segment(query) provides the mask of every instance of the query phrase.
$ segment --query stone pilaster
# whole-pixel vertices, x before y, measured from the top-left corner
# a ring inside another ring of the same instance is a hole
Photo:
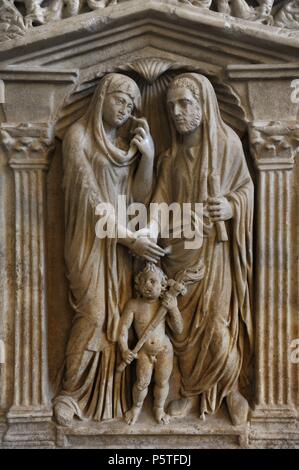
[[[292,379],[290,353],[291,331],[291,290],[292,284],[291,261],[292,185],[294,158],[299,149],[299,124],[295,122],[256,122],[251,125],[249,132],[251,151],[258,174],[257,194],[255,206],[257,235],[255,274],[255,288],[256,356],[256,388],[255,407],[251,420],[252,428],[267,433],[268,439],[271,433],[281,432],[283,426],[287,431],[295,430],[296,415],[292,400]]]
[[[45,219],[46,215],[45,200],[45,184],[46,172],[49,166],[51,151],[53,147],[53,134],[51,126],[38,124],[24,125],[2,124],[0,130],[2,143],[8,154],[8,162],[14,173],[15,193],[15,320],[14,324],[15,342],[14,394],[13,403],[7,415],[8,429],[4,440],[16,443],[25,441],[39,442],[47,446],[51,445],[52,437],[51,417],[52,413],[49,400],[47,366],[47,323],[46,312]]]

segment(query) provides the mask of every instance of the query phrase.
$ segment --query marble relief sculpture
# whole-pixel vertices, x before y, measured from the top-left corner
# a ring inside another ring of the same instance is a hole
[[[241,18],[246,20],[255,21],[266,22],[271,24],[272,20],[271,13],[274,2],[274,0],[258,0],[258,6],[254,7],[244,0],[219,0],[217,3],[217,8],[219,12],[230,15],[237,18]]]
[[[0,448],[185,448],[299,448],[298,412],[299,408],[299,210],[299,70],[298,59],[298,0],[0,0],[0,431]]]
[[[24,4],[26,12],[26,16],[30,21],[36,25],[45,23],[44,22],[44,12],[45,10],[40,6],[43,2],[43,0],[22,0],[24,1],[19,0],[19,2],[17,0],[16,3],[25,3]]]
[[[291,1],[287,1],[282,4],[276,11],[274,18],[274,25],[280,27],[291,29],[299,29],[299,0],[293,0]]]
[[[214,91],[209,81],[199,74],[189,73],[177,76],[170,84],[167,101],[171,125],[172,146],[159,160],[159,170],[155,182],[153,168],[154,146],[146,119],[133,116],[140,108],[140,93],[135,81],[123,75],[111,74],[102,79],[84,117],[70,128],[64,140],[64,183],[66,207],[66,236],[65,255],[70,287],[70,299],[75,315],[66,353],[64,380],[54,406],[56,421],[62,425],[70,425],[74,416],[83,419],[104,420],[124,416],[127,424],[134,424],[139,416],[154,370],[154,416],[159,423],[167,423],[170,416],[185,417],[197,399],[200,417],[216,413],[225,398],[233,424],[245,423],[248,412],[248,402],[238,388],[246,360],[250,362],[253,338],[250,296],[252,254],[251,245],[253,189],[239,138],[222,120]],[[121,226],[121,237],[98,239],[95,234],[97,204],[109,201],[116,208],[119,194],[126,195],[128,202],[178,203],[182,208],[184,203],[203,203],[204,238],[200,246],[187,249],[184,237],[177,237],[173,228],[171,237],[162,237],[160,215],[154,211],[149,226],[133,233],[125,226]],[[178,358],[181,386],[180,397],[170,403],[166,415],[165,406],[173,363],[173,350]],[[134,271],[132,254],[151,262],[136,278],[138,298],[133,297],[132,282]],[[139,347],[130,350],[128,332],[133,324]],[[154,265],[161,262],[168,278],[174,280],[170,291],[159,299],[167,285],[167,279],[162,270]],[[136,384],[132,384],[130,369],[125,367],[136,358]],[[168,337],[165,333],[165,318],[169,324]],[[151,323],[150,333],[145,332]]]
[[[178,0],[182,3],[190,5],[197,6],[201,8],[205,8],[208,9],[210,8],[212,4],[212,0]]]
[[[25,19],[15,6],[8,0],[0,0],[0,42],[15,38],[20,37],[29,29],[30,23],[29,21]]]
[[[123,382],[119,397],[114,392],[114,374],[118,351],[117,347],[120,313],[131,296],[132,258],[128,250],[152,261],[164,251],[147,238],[138,238],[125,228],[120,240],[97,238],[95,232],[97,217],[94,213],[99,202],[109,202],[116,207],[118,194],[126,195],[128,204],[134,201],[147,203],[153,187],[153,169],[154,147],[146,121],[134,119],[134,114],[140,110],[140,92],[135,82],[130,78],[117,74],[106,75],[101,82],[84,117],[71,128],[64,140],[64,179],[66,230],[65,257],[71,294],[70,299],[75,315],[66,353],[65,370],[62,391],[55,401],[55,417],[60,424],[69,424],[74,416],[99,420],[120,416],[127,409],[125,387]],[[124,136],[119,135],[128,121],[137,122]]]

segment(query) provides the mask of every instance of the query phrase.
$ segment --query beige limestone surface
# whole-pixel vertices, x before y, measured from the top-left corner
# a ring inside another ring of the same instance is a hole
[[[297,2],[214,2],[161,1],[82,2],[79,11],[75,2],[52,2],[49,11],[38,1],[12,3],[0,1],[0,367],[0,448],[298,448],[299,370],[298,158],[299,142],[299,51]],[[163,237],[164,224],[156,210],[149,212],[152,203],[201,205],[196,219],[200,230],[196,246],[190,249],[182,220],[170,220],[170,231],[176,227],[175,237]],[[147,219],[134,226],[121,219],[117,236],[101,238],[96,231],[102,216],[113,230],[115,218],[98,207],[109,202],[110,211],[117,208],[118,196],[125,196],[125,208],[142,203]]]

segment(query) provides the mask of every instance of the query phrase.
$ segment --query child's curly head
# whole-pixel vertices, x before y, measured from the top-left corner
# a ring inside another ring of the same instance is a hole
[[[167,281],[168,281],[167,277],[163,271],[157,266],[153,263],[149,262],[147,262],[143,270],[138,273],[135,277],[135,286],[136,292],[140,294],[140,288],[142,280],[146,277],[148,273],[155,273],[159,278],[161,285],[161,293],[165,292],[167,288]]]

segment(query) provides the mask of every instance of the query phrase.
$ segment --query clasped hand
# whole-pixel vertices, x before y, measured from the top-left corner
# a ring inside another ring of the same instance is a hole
[[[157,263],[161,257],[165,256],[165,251],[153,241],[149,238],[145,236],[141,236],[136,238],[136,239],[130,247],[131,251],[136,255],[141,257],[150,262]]]

